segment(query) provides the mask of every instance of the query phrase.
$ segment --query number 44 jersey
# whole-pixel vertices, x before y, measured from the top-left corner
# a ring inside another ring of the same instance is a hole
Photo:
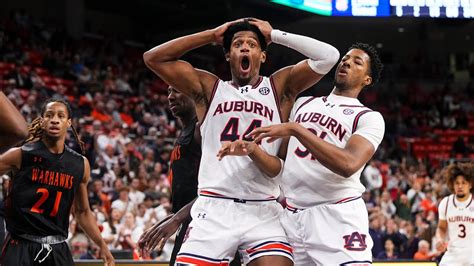
[[[50,236],[61,236],[68,237],[69,216],[75,193],[83,178],[84,172],[84,158],[66,145],[62,154],[54,154],[49,151],[42,141],[22,145],[22,160],[20,169],[12,179],[6,205],[6,220],[7,230],[12,234],[18,236],[26,235],[39,237]]]
[[[200,128],[202,137],[202,155],[199,173],[199,193],[208,196],[220,196],[244,199],[262,200],[276,198],[279,194],[279,178],[270,178],[260,171],[248,156],[226,156],[220,162],[216,156],[224,141],[251,140],[247,135],[255,128],[281,123],[281,118],[278,98],[270,77],[260,77],[256,84],[239,87],[234,85],[230,82],[219,80],[215,83],[208,109]],[[268,154],[277,155],[280,141],[268,143],[264,139],[260,145]]]

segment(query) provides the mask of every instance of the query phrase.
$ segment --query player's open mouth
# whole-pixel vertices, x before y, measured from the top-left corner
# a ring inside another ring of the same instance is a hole
[[[248,57],[247,56],[243,56],[241,60],[240,67],[241,68],[241,72],[248,73],[250,70],[250,61]]]
[[[344,68],[341,67],[338,72],[338,75],[345,76],[348,74],[347,70],[348,69]]]

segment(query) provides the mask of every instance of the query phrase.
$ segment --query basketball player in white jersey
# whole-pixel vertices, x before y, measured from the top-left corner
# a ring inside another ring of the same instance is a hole
[[[362,105],[357,98],[363,88],[374,84],[379,78],[382,65],[375,49],[369,45],[357,43],[350,48],[337,67],[333,92],[327,97],[302,97],[297,100],[290,114],[290,123],[258,128],[250,134],[257,143],[265,138],[270,138],[262,143],[272,142],[283,137],[280,153],[285,160],[282,176],[282,188],[286,198],[286,210],[280,218],[294,252],[295,265],[370,265],[372,257],[371,251],[372,243],[369,233],[367,210],[361,196],[365,189],[359,178],[364,166],[373,155],[383,138],[385,125],[382,115]],[[244,147],[248,154],[254,151],[255,143],[241,141],[233,145],[223,145],[219,156],[244,154]],[[278,157],[254,158],[265,171],[279,172]]]
[[[292,250],[278,219],[282,210],[280,206],[275,200],[279,195],[279,179],[273,178],[277,173],[268,173],[260,170],[250,157],[229,157],[219,161],[216,155],[223,142],[243,140],[254,128],[276,124],[286,121],[297,95],[317,82],[334,66],[339,56],[338,50],[327,44],[308,37],[274,30],[268,22],[251,18],[227,23],[219,27],[172,40],[154,48],[144,54],[145,64],[163,80],[195,101],[202,138],[202,155],[199,173],[199,196],[191,210],[192,221],[189,226],[188,233],[176,260],[177,265],[227,265],[238,249],[244,253],[245,263],[251,265],[292,265]],[[211,73],[195,68],[187,62],[179,60],[182,55],[191,50],[210,43],[216,43],[224,45],[225,57],[230,64],[232,81],[223,81]],[[266,59],[265,47],[272,42],[285,45],[310,58],[297,64],[281,69],[269,77],[259,76],[260,66]],[[259,151],[274,155],[278,152],[279,143],[263,143]]]
[[[448,166],[446,173],[448,187],[454,193],[444,198],[440,203],[438,208],[439,220],[437,231],[437,240],[446,247],[445,239],[448,238],[447,250],[441,259],[440,266],[465,266],[474,265],[474,204],[473,200],[474,174],[474,163],[465,163],[467,164],[453,165]]]

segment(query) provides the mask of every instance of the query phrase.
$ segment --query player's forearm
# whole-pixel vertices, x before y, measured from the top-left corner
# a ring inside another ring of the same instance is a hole
[[[84,211],[76,212],[76,219],[78,223],[84,231],[89,237],[95,243],[101,248],[106,247],[106,243],[105,242],[101,236],[99,229],[97,225],[97,222],[95,218],[90,210],[86,210]]]
[[[282,162],[278,157],[270,155],[260,148],[257,144],[253,152],[248,155],[260,170],[264,172],[267,176],[271,177],[275,177],[281,172],[282,168]]]
[[[0,129],[0,152],[4,151],[10,147],[25,139],[28,135],[28,131],[26,121],[16,107],[11,103],[3,92],[0,92],[0,119],[2,122],[2,126]]]
[[[215,41],[214,33],[213,30],[207,30],[198,33],[181,37],[167,42],[157,46],[144,53],[143,57],[146,65],[151,68],[153,68],[153,64],[166,62],[171,61],[176,61],[187,52],[213,42]]]
[[[301,35],[285,32],[278,30],[273,29],[271,33],[271,40],[276,43],[286,46],[295,50],[308,57],[309,58],[308,63],[311,68],[315,72],[320,74],[324,74],[328,73],[331,69],[337,62],[339,58],[339,52],[336,48],[331,45],[309,37]]]
[[[436,232],[436,236],[439,240],[443,240],[443,242],[446,238],[447,233],[447,229],[440,226],[439,225]]]
[[[190,216],[191,209],[193,205],[197,198],[197,197],[192,201],[190,202],[179,210],[173,217],[173,219],[175,219],[180,222],[178,223],[183,223],[184,221],[192,219],[191,218],[191,214]]]
[[[291,135],[297,138],[310,152],[321,164],[335,173],[344,177],[349,177],[353,174],[360,168],[358,159],[349,152],[344,149],[338,147],[323,140],[297,123],[292,123]]]

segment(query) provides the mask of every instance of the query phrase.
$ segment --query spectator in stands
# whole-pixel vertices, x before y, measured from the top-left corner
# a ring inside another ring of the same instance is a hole
[[[418,249],[418,244],[420,240],[415,233],[415,229],[412,222],[407,222],[404,229],[405,233],[406,240],[403,244],[401,248],[401,251],[400,258],[409,259],[413,259],[414,255]]]
[[[381,220],[379,216],[375,216],[370,218],[369,229],[369,234],[373,241],[372,254],[373,257],[377,257],[377,255],[384,251],[383,242],[383,232],[381,228],[382,227]]]
[[[432,260],[438,256],[439,256],[439,252],[438,251],[432,252],[430,252],[430,246],[429,242],[425,240],[420,240],[418,246],[418,250],[415,254],[413,258],[413,259],[418,260]]]
[[[140,204],[144,201],[145,195],[142,191],[139,190],[140,184],[140,180],[137,178],[133,178],[131,182],[130,187],[129,197],[134,206],[138,206]]]
[[[390,239],[391,239],[394,245],[395,245],[395,249],[398,253],[401,249],[402,244],[406,241],[406,237],[402,234],[399,232],[397,223],[392,219],[387,219],[385,225],[385,229],[384,234],[382,238],[385,244],[385,240]]]
[[[370,191],[376,195],[378,195],[379,191],[379,190],[382,186],[383,182],[382,176],[377,166],[377,162],[375,160],[371,160],[364,170],[362,174],[365,180],[366,184],[366,189]]]
[[[127,212],[124,217],[124,222],[118,226],[118,243],[122,249],[127,250],[134,250],[137,246],[137,242],[140,236],[143,232],[143,227],[137,226],[135,216],[132,212]]]
[[[110,250],[111,249],[117,249],[118,233],[117,227],[120,225],[121,213],[118,209],[111,209],[108,216],[106,221],[102,223],[103,229],[101,233],[101,235],[107,244]]]
[[[408,198],[406,194],[401,194],[398,199],[395,203],[396,209],[396,215],[402,219],[405,220],[409,221],[412,220],[411,209],[410,200],[409,202]]]
[[[382,193],[381,197],[380,206],[382,212],[387,219],[392,218],[396,212],[396,207],[392,200],[390,196],[390,193],[386,190],[385,189]]]
[[[120,211],[121,215],[120,217],[121,219],[126,212],[130,212],[135,208],[134,204],[130,201],[129,196],[129,191],[130,191],[128,187],[123,187],[118,191],[119,193],[119,197],[117,200],[113,201],[111,207]]]
[[[393,241],[390,239],[386,239],[385,242],[384,247],[385,247],[384,251],[383,251],[377,255],[376,259],[387,260],[395,260],[399,258],[398,252],[395,249],[395,247]]]

